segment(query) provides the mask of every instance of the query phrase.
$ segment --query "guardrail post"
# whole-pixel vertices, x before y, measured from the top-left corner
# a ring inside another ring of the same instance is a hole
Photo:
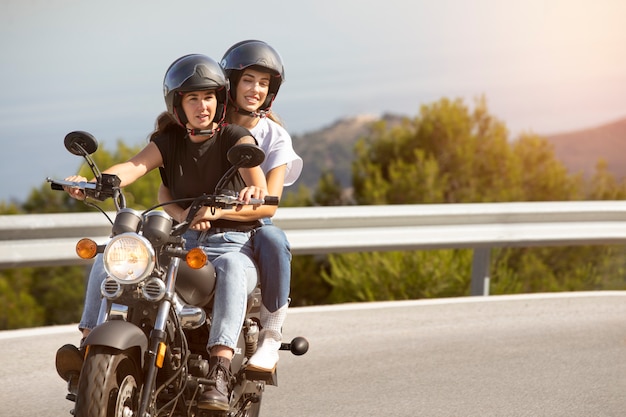
[[[490,282],[489,274],[490,254],[491,248],[474,248],[472,267],[471,286],[471,296],[489,296],[489,280]]]

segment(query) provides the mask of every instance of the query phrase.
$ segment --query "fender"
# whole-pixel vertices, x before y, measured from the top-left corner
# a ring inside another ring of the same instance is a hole
[[[135,346],[141,348],[141,359],[143,363],[143,358],[148,346],[148,341],[146,336],[143,331],[133,324],[122,320],[114,320],[103,323],[92,330],[87,337],[85,341],[85,345],[96,345],[105,346],[121,350],[125,350]]]

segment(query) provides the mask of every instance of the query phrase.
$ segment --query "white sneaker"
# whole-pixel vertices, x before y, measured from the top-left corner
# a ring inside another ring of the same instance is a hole
[[[282,326],[286,317],[287,309],[287,305],[283,306],[274,312],[269,312],[264,305],[261,305],[260,318],[260,324],[262,328],[259,334],[259,344],[257,350],[252,356],[248,362],[247,369],[255,371],[268,372],[274,372],[279,358],[279,351],[282,340]]]
[[[256,351],[250,359],[246,368],[248,370],[273,373],[279,360],[279,354],[278,352],[281,345],[280,333],[270,330],[262,329],[259,335],[260,343]]]

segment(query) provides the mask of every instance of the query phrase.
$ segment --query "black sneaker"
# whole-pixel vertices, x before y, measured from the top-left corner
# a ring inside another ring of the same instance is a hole
[[[221,357],[217,357],[210,370],[208,378],[212,380],[213,384],[200,395],[198,399],[198,408],[208,410],[213,410],[228,411],[229,407],[229,402],[230,384],[232,377],[230,369],[230,360]]]
[[[66,381],[69,381],[72,376],[79,375],[82,368],[84,358],[83,353],[75,346],[67,343],[57,350],[56,357],[56,368],[60,377]]]
[[[57,350],[56,359],[55,358],[57,372],[61,378],[68,382],[68,393],[66,396],[67,399],[75,402],[78,390],[78,383],[84,360],[85,350],[81,347],[80,349],[75,346],[70,344],[66,344]],[[81,340],[81,346],[83,341],[85,339]]]

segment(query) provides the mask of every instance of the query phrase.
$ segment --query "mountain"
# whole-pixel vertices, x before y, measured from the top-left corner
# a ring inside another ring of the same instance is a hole
[[[404,119],[400,116],[387,114],[381,117],[375,116],[360,116],[341,119],[331,125],[312,132],[293,136],[294,149],[304,159],[304,170],[296,185],[304,185],[311,189],[315,189],[323,171],[332,171],[343,187],[351,188],[351,164],[354,158],[353,148],[357,140],[370,134],[374,123],[384,119],[388,126],[394,126]],[[587,178],[593,175],[597,163],[601,159],[607,162],[609,171],[619,180],[626,178],[626,117],[617,121],[592,128],[550,135],[543,137],[553,145],[555,155],[572,174],[581,173]]]
[[[556,157],[564,164],[571,173],[580,173],[587,178],[593,175],[597,162],[602,159],[607,163],[608,169],[618,180],[626,178],[626,117],[613,122],[592,128],[546,136],[547,140],[553,145]]]
[[[392,115],[375,116],[367,115],[354,116],[356,117],[343,118],[328,126],[315,131],[299,135],[292,136],[294,150],[304,159],[304,169],[296,185],[304,185],[311,189],[316,188],[323,172],[331,170],[344,188],[351,187],[351,164],[354,158],[354,145],[359,139],[367,136],[371,133],[373,124],[381,120],[385,121],[389,127],[401,122],[404,117]]]

